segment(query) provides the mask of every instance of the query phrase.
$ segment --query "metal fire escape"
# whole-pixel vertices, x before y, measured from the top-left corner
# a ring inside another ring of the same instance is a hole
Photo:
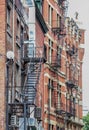
[[[67,87],[70,88],[68,87],[72,88],[70,90],[68,89],[70,92],[70,96],[68,100],[67,97],[68,99],[68,95],[66,95],[65,103],[62,101],[61,96],[61,89],[60,84],[57,83],[59,82],[54,82],[53,87],[54,94],[55,100],[54,99],[53,103],[55,107],[55,111],[57,115],[60,115],[64,117],[64,118],[68,117],[66,118],[70,119],[70,117],[75,117],[75,111],[76,113],[75,106],[75,100],[72,96],[72,93],[75,88],[75,92],[76,91],[78,83],[78,80],[77,82],[76,77],[74,80],[75,74],[76,73],[77,73],[76,69],[76,65],[77,61],[76,63],[77,57],[76,59],[77,50],[74,45],[73,47],[72,45],[72,47],[66,49],[67,54],[71,57],[71,69],[74,69],[74,74],[72,70],[69,72],[72,74],[69,74],[69,78],[66,83]],[[63,17],[59,17],[58,20],[54,21],[53,22],[52,27],[52,31],[55,33],[53,34],[58,36],[59,43],[58,41],[59,45],[63,44],[61,42],[61,40],[66,34],[65,19],[64,15]],[[64,2],[66,1],[64,0],[59,0],[59,5],[60,5],[65,8],[61,8],[64,10],[68,7],[66,6],[65,6]],[[53,68],[56,63],[55,60],[52,60],[51,65],[52,63],[51,68],[52,66]],[[59,81],[58,74],[56,73],[54,74],[57,80],[58,81]],[[59,67],[55,67],[57,71],[57,69]],[[54,61],[55,64],[53,64]],[[62,47],[61,50],[62,52]]]
[[[76,56],[77,52],[77,50],[73,45],[73,48],[70,48],[68,51],[68,49],[66,50],[67,54],[71,57],[71,64],[70,66],[72,67],[69,67],[69,64],[66,65],[67,69],[68,69],[67,72],[68,70],[67,75],[68,73],[67,78],[66,84],[67,88],[68,93],[67,91],[65,102],[63,100],[62,102],[61,91],[62,93],[61,89],[60,84],[56,84],[58,83],[54,82],[54,95],[55,99],[54,102],[55,108],[55,112],[56,114],[61,116],[64,117],[65,121],[70,121],[71,117],[75,117],[76,112],[75,103],[75,98],[78,85],[78,78],[76,78],[76,74],[78,74],[77,65],[77,54]],[[74,92],[76,93],[73,93]]]
[[[51,60],[51,62],[49,62],[50,68],[51,66],[50,75],[56,80],[54,81],[53,81],[52,85],[48,85],[49,91],[51,88],[52,94],[53,92],[53,97],[54,99],[52,101],[52,105],[55,109],[55,111],[56,115],[60,115],[64,117],[66,113],[68,113],[69,112],[70,114],[70,109],[69,111],[70,107],[67,105],[66,107],[66,103],[62,102],[61,91],[62,93],[61,86],[59,83],[60,79],[59,72],[60,69],[62,64],[61,63],[61,58],[63,46],[64,38],[66,34],[65,19],[66,15],[65,17],[65,14],[67,10],[66,9],[68,8],[68,4],[67,6],[68,2],[65,0],[58,0],[58,3],[62,8],[61,7],[62,11],[62,16],[57,15],[57,16],[56,20],[53,20],[52,23],[52,30],[55,36],[57,36],[58,43],[57,46],[56,51],[57,49],[56,53],[56,57],[54,53],[52,53]],[[50,122],[50,103],[49,105],[48,103],[49,109],[49,114],[48,118]],[[73,115],[73,109],[71,106],[71,112]],[[65,129],[63,128],[59,128],[63,130]],[[68,110],[65,109],[68,108]],[[66,2],[67,4],[64,3]],[[49,101],[47,102],[49,103]],[[57,119],[57,116],[56,117]]]
[[[78,73],[76,69],[77,69],[77,52],[78,54],[77,50],[78,51],[76,47],[72,46],[73,47],[68,46],[67,47],[66,51],[68,55],[69,55],[71,59],[70,63],[67,63],[67,67],[69,68],[69,76],[67,82],[66,81],[67,86],[71,86],[71,88],[76,88],[78,81],[76,80],[75,73]]]
[[[57,35],[58,39],[59,39],[64,36],[66,35],[66,29],[65,25],[64,18],[61,18],[61,16],[58,20],[54,20],[53,23],[52,30],[54,33],[54,35]]]
[[[23,75],[24,75],[22,81],[22,85],[24,82],[24,85],[20,86],[7,86],[7,121],[7,130],[25,130],[32,129],[36,130],[37,128],[37,122],[41,121],[41,107],[37,106],[37,96],[38,90],[37,88],[39,84],[39,80],[41,69],[42,63],[46,61],[45,53],[44,51],[45,47],[31,47],[30,43],[28,41],[28,43],[24,45],[26,52],[24,52],[24,57],[22,57],[23,69],[26,71],[22,71]],[[15,97],[13,99],[13,93],[15,93]]]
[[[61,7],[61,12],[62,16],[57,15],[57,19],[52,21],[52,31],[53,31],[56,36],[57,34],[58,39],[60,39],[60,38],[65,36],[66,34],[65,20],[68,7],[68,1],[66,0],[58,0],[59,7],[60,5]]]
[[[43,53],[44,47],[31,47],[31,45],[29,44],[26,51],[27,51],[27,56],[26,56],[23,58],[25,63],[26,63],[26,72],[28,73],[26,73],[24,85],[25,87],[24,93],[27,100],[27,102],[32,103],[30,104],[34,104],[36,101],[35,102],[36,98],[35,100],[36,94],[37,88],[36,88],[39,82],[40,73],[41,71],[41,67],[42,63],[46,61],[46,57],[43,57]],[[31,51],[29,54],[29,50]]]
[[[70,59],[69,63],[67,60],[66,67],[67,78],[66,83],[67,88],[67,92],[66,99],[67,97],[66,101],[67,100],[66,102],[68,106],[69,104],[69,109],[72,113],[69,114],[70,118],[71,116],[75,117],[76,112],[75,103],[75,99],[77,95],[75,94],[77,94],[78,84],[79,81],[77,80],[79,79],[78,74],[78,69],[77,64],[78,66],[78,60],[77,62],[78,58],[77,60],[78,54],[78,50],[74,45],[71,47],[67,45],[67,49],[66,50],[67,54],[70,58]],[[68,107],[67,108],[68,110]]]
[[[20,53],[21,55],[19,61],[19,67],[17,64],[17,69],[18,67],[21,73],[19,74],[21,77],[21,86],[16,86],[14,83],[14,87],[12,84],[13,80],[12,78],[14,77],[13,74],[13,65],[16,64],[16,61],[12,59],[9,61],[7,61],[8,64],[6,65],[7,71],[7,75],[6,92],[6,130],[37,130],[38,126],[38,124],[41,120],[41,103],[39,103],[39,96],[38,96],[40,92],[39,91],[39,80],[41,72],[42,66],[42,64],[46,62],[46,48],[44,44],[42,45],[44,46],[40,47],[36,46],[35,38],[33,41],[35,42],[32,42],[32,39],[27,41],[24,41],[25,37],[25,35],[24,33],[29,29],[24,27],[23,30],[20,35],[20,42],[19,40],[21,47]],[[48,30],[44,21],[41,16],[41,19],[42,23],[40,23],[43,28],[43,32],[46,33]],[[20,8],[19,5],[20,0],[16,0],[18,7],[19,11],[18,12],[22,11],[22,18],[24,13]],[[36,7],[36,14],[39,19],[40,19],[38,11]],[[35,18],[35,14],[33,12],[33,14]],[[28,0],[29,4],[31,4],[33,3],[30,3]],[[34,8],[35,10],[35,6],[33,6]],[[15,67],[14,65],[14,69],[15,71]],[[10,83],[8,82],[11,81]],[[27,37],[26,39],[28,39]],[[17,76],[16,78],[18,78]],[[18,82],[20,82],[19,80]]]

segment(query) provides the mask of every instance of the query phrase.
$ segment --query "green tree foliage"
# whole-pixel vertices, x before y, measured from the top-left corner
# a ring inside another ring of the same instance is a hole
[[[83,130],[89,130],[89,111],[87,115],[83,117],[84,126]]]

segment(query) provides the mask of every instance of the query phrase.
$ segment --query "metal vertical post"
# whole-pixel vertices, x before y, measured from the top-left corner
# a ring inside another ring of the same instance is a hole
[[[5,76],[6,80],[6,130],[10,129],[8,127],[8,78],[9,80],[8,75],[8,71],[7,67],[9,62],[6,62],[6,78]]]
[[[24,103],[24,130],[27,130],[26,121],[26,103]]]
[[[15,0],[13,0],[13,24],[12,22],[13,26],[12,28],[13,28],[12,34],[12,38],[13,42],[12,40],[13,46],[13,54],[14,52],[14,33],[15,27],[14,26],[15,22],[14,24],[15,20],[14,22],[15,17],[14,19],[15,15],[14,17],[15,13],[15,8],[14,10],[15,6]],[[14,102],[15,91],[14,84],[14,73],[15,75],[14,66],[15,68],[14,63],[14,57],[13,59],[13,63],[12,68],[13,72],[12,81],[12,102]]]
[[[8,130],[8,86],[6,84],[6,130]]]
[[[67,130],[67,109],[68,111],[67,106],[67,92],[66,95],[66,108],[65,112],[66,110],[64,122],[65,124],[65,130]]]

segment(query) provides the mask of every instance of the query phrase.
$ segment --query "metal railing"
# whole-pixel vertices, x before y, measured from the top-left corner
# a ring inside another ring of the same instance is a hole
[[[61,67],[61,54],[58,55],[60,56],[52,56],[48,57],[48,62],[51,66],[52,67]]]
[[[54,34],[61,35],[66,35],[66,31],[65,22],[64,20],[61,21],[57,20],[53,20],[52,23],[52,32],[53,30]]]
[[[34,47],[33,44],[31,47],[30,43],[26,43],[24,46],[24,54],[23,59],[26,60],[27,59],[28,60],[29,58],[29,62],[31,60],[32,61],[33,59],[33,62],[38,61],[39,62],[43,62],[41,61],[45,62],[46,60],[46,51],[45,46],[42,47],[38,46]]]
[[[76,108],[75,110],[74,106],[69,105],[62,103],[57,103],[55,104],[56,112],[61,115],[64,114],[68,114],[68,117],[70,115],[71,116],[75,116],[76,112]]]

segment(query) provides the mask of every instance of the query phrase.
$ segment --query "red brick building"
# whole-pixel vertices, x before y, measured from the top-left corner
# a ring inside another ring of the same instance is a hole
[[[26,22],[23,17],[23,16],[27,16],[27,15],[20,1],[16,0],[14,2],[11,0],[7,0],[9,1],[2,0],[4,1],[0,1],[0,16],[1,14],[0,22],[2,26],[0,28],[0,36],[2,40],[1,39],[0,56],[1,54],[0,61],[1,59],[0,65],[2,73],[1,72],[0,80],[1,84],[0,95],[0,99],[2,99],[0,102],[0,129],[3,130],[7,130],[9,129],[10,121],[11,121],[10,118],[12,112],[10,107],[14,107],[9,105],[12,105],[8,103],[14,103],[16,99],[15,100],[16,95],[18,92],[18,88],[15,87],[17,86],[21,86],[21,63],[20,61],[22,57],[21,55],[22,53],[22,48],[24,31],[26,31],[26,35],[24,38],[26,37],[26,40],[28,36],[27,31],[28,31],[27,28]]]
[[[5,45],[6,47],[5,43],[6,45],[6,36],[5,35],[6,25],[5,20],[6,22],[6,18],[5,15],[6,17],[6,12],[3,10],[5,10],[5,6],[3,5],[5,5],[5,1],[1,0],[3,1],[0,1],[0,8],[1,6],[0,11],[1,16],[0,21],[0,40],[1,38],[0,45],[0,71],[1,69],[0,78],[0,85],[1,83],[0,92],[0,116],[1,114],[0,119],[0,126],[1,130],[3,130],[3,126],[5,130],[5,125],[4,127],[5,121],[5,111],[6,105],[5,107],[6,102],[5,97],[5,69],[3,69],[3,66],[5,68],[5,58],[3,57],[5,54],[6,50]]]
[[[35,122],[34,127],[32,124],[32,128],[36,129],[37,128],[36,123],[37,118],[40,118],[35,115],[36,118],[32,119],[34,118],[33,114],[34,114],[33,109],[35,110],[35,106],[40,108],[41,111],[42,104],[38,102],[38,100],[42,100],[42,96],[39,91],[43,91],[43,87],[42,89],[40,85],[37,89],[39,79],[40,75],[41,75],[41,79],[44,80],[42,75],[44,74],[39,72],[44,69],[42,64],[46,59],[44,51],[46,49],[44,45],[43,47],[44,41],[44,35],[47,31],[48,30],[43,18],[38,8],[34,6],[35,12],[36,10],[36,15],[34,14],[36,20],[34,24],[35,24],[36,28],[35,29],[35,39],[32,39],[33,37],[34,32],[31,32],[32,30],[29,31],[29,25],[27,25],[27,21],[29,20],[29,9],[28,7],[24,7],[21,1],[19,0],[11,1],[13,0],[8,0],[7,2],[3,0],[4,1],[0,1],[0,13],[1,15],[0,22],[2,26],[0,28],[1,45],[0,50],[0,66],[1,70],[0,79],[1,86],[0,93],[0,104],[0,129],[3,130],[20,130],[24,129],[25,130],[29,129],[31,120],[30,119],[31,116],[33,117],[31,119]],[[32,79],[29,78],[30,74]],[[40,98],[39,99],[39,94],[40,94]],[[37,101],[34,100],[37,98]],[[39,34],[39,38],[38,36],[37,34]],[[29,81],[31,81],[30,83],[29,85]],[[31,114],[33,111],[32,115]],[[29,123],[26,122],[28,121]]]
[[[67,7],[67,2],[65,1],[51,1],[53,0],[47,1],[45,0],[43,3],[43,15],[47,25],[48,25],[49,31],[45,39],[45,44],[47,47],[47,61],[45,65],[44,78],[44,122],[43,126],[45,130],[50,129],[48,130],[65,129],[66,126],[64,118],[65,118],[66,110],[66,87],[65,83],[66,75],[66,66],[65,68],[66,60],[65,44],[65,39],[66,31],[65,22]]]
[[[81,48],[81,43],[84,44],[84,30],[79,28],[79,27],[74,19],[66,18],[67,7],[68,2],[65,0],[52,0],[36,1],[36,3],[32,0],[31,1],[23,0],[15,0],[13,4],[12,0],[4,1],[0,1],[0,15],[1,13],[0,22],[0,39],[1,37],[0,46],[0,70],[1,68],[0,79],[1,86],[0,93],[0,111],[0,126],[1,130],[29,130],[27,129],[35,130],[39,129],[50,130],[81,130],[83,125],[82,122],[82,62],[85,49]]]
[[[55,1],[50,0],[48,1],[44,0],[42,4],[43,6],[43,12],[42,12],[46,23],[48,27],[49,31],[46,36],[45,40],[45,44],[47,48],[47,61],[44,67],[44,105],[43,128],[46,130],[66,130],[68,129],[73,130],[82,129],[83,124],[82,121],[82,62],[84,53],[84,49],[80,47],[82,42],[83,45],[84,43],[84,30],[79,28],[76,22],[72,19],[68,21],[66,18],[67,5],[67,1],[63,0]],[[66,24],[67,21],[67,26]]]

